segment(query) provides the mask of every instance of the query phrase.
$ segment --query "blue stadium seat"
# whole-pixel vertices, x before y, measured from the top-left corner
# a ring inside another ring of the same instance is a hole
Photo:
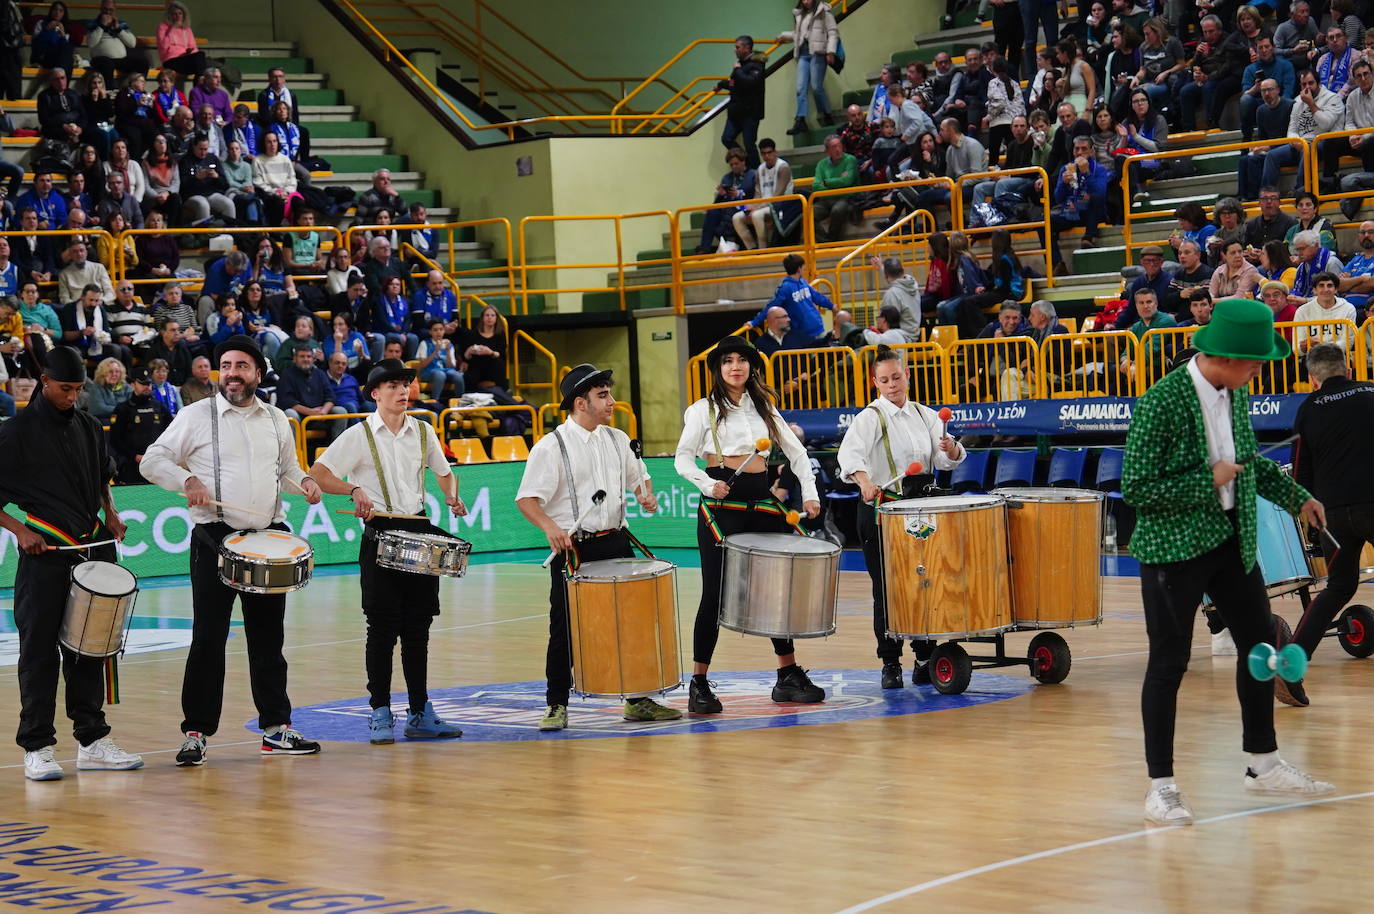
[[[1095,487],[1099,490],[1107,493],[1109,498],[1121,498],[1120,489],[1124,451],[1118,448],[1105,448],[1100,452],[1095,481]]]
[[[994,487],[1011,486],[1029,486],[1033,484],[1037,453],[1035,449],[1007,449],[1000,452],[997,463]]]
[[[1083,486],[1083,478],[1088,450],[1084,448],[1053,448],[1051,455],[1046,483],[1051,486],[1079,487]]]
[[[968,451],[965,459],[950,474],[950,488],[957,493],[985,493],[986,482],[990,455],[990,451]]]

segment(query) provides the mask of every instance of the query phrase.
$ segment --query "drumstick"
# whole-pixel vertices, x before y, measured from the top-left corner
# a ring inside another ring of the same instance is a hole
[[[754,442],[756,450],[755,456],[766,457],[771,450],[772,444],[771,440],[766,437],[760,437]],[[752,456],[739,466],[726,482],[727,487],[731,487],[742,473],[752,459]]]
[[[82,551],[97,547],[113,544],[117,542],[115,538],[111,538],[106,540],[83,544],[60,546],[49,545],[45,547],[49,551]]]
[[[417,520],[429,520],[428,516],[417,514],[408,514],[378,511],[373,511],[370,516],[375,517]],[[336,509],[334,513],[356,516],[361,516],[359,512],[354,510]]]
[[[800,525],[800,513],[795,510],[788,510],[785,516],[786,522],[799,532],[803,536],[809,535]]]
[[[942,407],[938,412],[938,416],[943,425],[942,437],[948,438],[948,424],[952,416],[952,410],[947,407]]]
[[[272,515],[267,513],[211,499],[206,499],[205,504],[211,505],[243,513],[251,514],[257,516],[271,519]],[[189,499],[189,496],[185,493],[181,493],[183,498]]]

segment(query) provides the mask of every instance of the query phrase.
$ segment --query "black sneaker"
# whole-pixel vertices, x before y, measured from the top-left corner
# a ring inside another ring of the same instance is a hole
[[[813,684],[803,669],[794,665],[791,671],[779,679],[770,696],[775,703],[816,703],[823,702],[825,698],[825,691]]]
[[[694,677],[690,682],[689,687],[688,712],[695,714],[722,714],[723,706],[712,691],[709,684],[700,684]]]
[[[1289,706],[1300,707],[1307,707],[1310,703],[1302,680],[1289,682],[1277,677],[1273,680],[1275,684],[1275,696],[1278,701]]]
[[[912,685],[922,685],[931,683],[931,679],[928,666],[928,661],[917,660],[912,674]]]
[[[186,732],[183,743],[175,759],[176,765],[182,767],[203,765],[208,754],[208,747],[206,738],[200,732]]]
[[[903,687],[903,679],[902,668],[900,662],[894,661],[890,661],[883,664],[881,674],[881,687],[884,689],[897,689]]]
[[[288,728],[273,735],[264,734],[262,741],[261,750],[264,755],[276,754],[285,755],[299,755],[320,753],[321,749],[320,743],[306,739],[299,731]]]

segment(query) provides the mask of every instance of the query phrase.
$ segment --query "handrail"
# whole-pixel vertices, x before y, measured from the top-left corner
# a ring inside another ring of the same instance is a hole
[[[455,302],[461,300],[462,294],[459,284],[452,275],[444,272],[440,266],[416,248],[408,240],[401,243],[402,252],[408,251],[417,261],[429,267],[431,271],[440,272],[449,285],[455,297]]]
[[[554,399],[559,379],[557,368],[558,364],[556,356],[546,347],[524,330],[517,330],[511,340],[510,374],[513,392],[525,399],[531,399],[522,393],[529,389],[547,389],[550,400]],[[521,361],[519,357],[519,347],[522,342],[528,344],[541,356],[549,360],[549,382],[521,381]]]
[[[940,185],[947,185],[949,189],[949,206],[952,225],[963,225],[963,204],[961,188],[964,178],[954,179],[942,176],[930,178],[892,181],[880,183],[856,185],[850,187],[813,190],[808,197],[809,205],[814,203],[815,199],[836,196],[848,196],[863,193],[883,192],[905,187],[926,187]],[[815,248],[834,247],[844,244],[844,240],[837,242],[827,242],[814,244]]]
[[[513,303],[515,295],[515,269],[512,264],[513,248],[510,220],[504,216],[472,220],[460,220],[437,223],[353,224],[343,234],[344,243],[351,252],[355,235],[376,231],[382,232],[423,230],[444,231],[447,236],[449,269],[438,268],[452,279],[459,276],[488,275],[496,268],[485,268],[474,270],[459,270],[456,255],[456,230],[467,228],[478,229],[485,226],[497,225],[503,229],[507,264],[505,270],[509,294]]]
[[[1122,229],[1126,264],[1132,264],[1132,222],[1168,218],[1173,214],[1169,211],[1162,211],[1133,215],[1129,164],[1137,162],[1173,158],[1190,158],[1200,154],[1199,148],[1187,148],[1135,154],[1126,157],[1121,167],[1121,187],[1123,207],[1123,220]],[[1256,140],[1223,144],[1205,147],[1206,154],[1249,150],[1262,147],[1299,146],[1309,160],[1312,156],[1308,153],[1307,142],[1301,138],[1290,136],[1265,140]],[[1306,171],[1299,170],[1299,185],[1306,186]]]
[[[1333,193],[1322,193],[1319,175],[1320,163],[1318,159],[1318,152],[1321,142],[1325,140],[1364,136],[1367,140],[1374,141],[1374,126],[1349,130],[1339,130],[1315,135],[1309,145],[1310,151],[1305,155],[1303,164],[1307,187],[1316,195],[1318,208],[1324,203],[1358,197],[1368,197],[1369,189],[1350,191],[1337,190]]]
[[[947,393],[950,389],[950,360],[946,349],[936,343],[927,341],[917,343],[892,345],[888,348],[905,353],[905,366],[909,375],[908,395],[911,399],[921,403],[941,403],[952,402]],[[857,369],[855,373],[854,406],[864,405],[873,398],[870,386],[871,359],[877,352],[877,346],[864,346],[853,351]]]
[[[550,215],[527,216],[520,220],[518,229],[520,286],[523,313],[528,313],[528,299],[530,294],[559,293],[617,292],[621,311],[626,310],[625,257],[623,245],[623,224],[625,220],[664,217],[674,229],[673,215],[665,210],[651,210],[643,212],[624,214]],[[526,229],[529,224],[567,222],[568,221],[599,222],[611,221],[614,227],[615,260],[611,262],[535,264],[530,262]],[[576,269],[615,269],[618,279],[614,286],[604,285],[571,288],[531,286],[530,273],[538,271],[571,270]],[[637,285],[633,288],[644,290],[670,288],[672,282]],[[638,261],[637,266],[665,265],[666,259]]]
[[[460,435],[449,435],[450,419],[460,418],[468,414],[482,412],[488,414],[506,412],[528,412],[531,416],[531,428],[536,441],[544,434],[539,412],[531,404],[516,404],[498,405],[494,404],[489,406],[468,406],[448,407],[441,410],[436,419],[436,425],[441,441],[445,444],[454,439],[464,437]]]
[[[701,46],[723,44],[734,46],[736,38],[706,38],[693,41],[671,57],[653,73],[627,94],[611,109],[610,114],[618,114],[629,102],[661,77],[666,71],[692,51]],[[756,53],[761,53],[766,57],[783,44],[776,39],[761,52],[755,47]],[[676,91],[669,102],[680,96],[687,87]],[[613,132],[622,132],[618,123],[613,125]],[[699,77],[697,79],[708,79],[712,77]],[[726,77],[714,77],[718,80]]]
[[[278,227],[276,233],[262,226],[226,228],[200,227],[180,227],[172,229],[126,228],[120,233],[117,248],[118,272],[111,275],[136,285],[143,284],[165,284],[172,281],[179,281],[175,276],[136,278],[129,275],[125,260],[124,243],[126,239],[138,236],[187,235],[221,235],[262,237],[285,233],[295,233],[304,230],[316,232],[320,237],[321,248],[325,249],[326,239],[333,239],[333,245],[342,244],[344,234],[335,226],[327,224],[307,227]],[[285,275],[292,280],[322,280],[326,278],[324,274]],[[182,283],[187,286],[196,286],[196,280],[189,280]],[[254,259],[249,256],[249,270],[254,266]]]
[[[300,416],[287,415],[288,421],[295,426],[294,430],[298,460],[303,470],[309,468],[309,463],[305,458],[310,423],[322,424],[339,420],[365,420],[374,414],[369,412],[355,412],[351,413],[320,415]],[[406,410],[406,415],[425,417],[428,422],[439,432],[436,415],[431,411],[423,409]]]
[[[795,193],[771,197],[695,205],[680,208],[671,214],[669,238],[672,275],[673,306],[676,314],[685,314],[685,288],[690,285],[714,284],[724,282],[737,282],[779,275],[781,255],[795,251],[805,252],[808,256],[807,271],[811,279],[816,276],[814,256],[814,225],[810,217],[810,206],[806,197]],[[732,210],[741,206],[778,205],[795,202],[800,208],[801,243],[794,245],[778,246],[724,254],[712,252],[704,254],[684,254],[682,250],[681,227],[684,214],[717,210]],[[699,268],[715,266],[726,260],[733,264],[756,260],[765,260],[773,267],[763,274],[736,274],[723,281],[719,276],[703,279],[686,279],[684,268]]]
[[[1007,223],[991,226],[968,227],[966,223],[968,212],[963,212],[964,222],[958,223],[965,235],[989,234],[1000,229],[1015,233],[1040,232],[1041,247],[1032,249],[1026,253],[1040,253],[1044,258],[1046,284],[1053,289],[1055,283],[1053,264],[1054,258],[1051,246],[1049,233],[1042,230],[1049,225],[1051,216],[1051,186],[1046,172],[1040,165],[1020,168],[993,170],[962,175],[959,180],[961,185],[974,180],[994,180],[1022,174],[1034,175],[1042,180],[1041,202],[1044,222]],[[1023,302],[1031,301],[1033,293],[1031,282],[1026,282]]]
[[[889,246],[900,258],[905,248],[915,253],[917,242],[926,238],[935,231],[936,223],[933,215],[926,209],[917,209],[905,215],[875,236],[866,240],[839,260],[835,265],[832,286],[836,293],[832,298],[837,307],[844,303],[840,294],[842,276],[872,275],[872,268],[864,255]],[[923,231],[905,232],[916,221],[921,221]],[[848,297],[849,310],[854,311],[858,295],[854,294]],[[909,262],[914,266],[919,260],[913,256]],[[864,319],[868,321],[868,311],[864,312]],[[873,293],[878,294],[876,287]]]

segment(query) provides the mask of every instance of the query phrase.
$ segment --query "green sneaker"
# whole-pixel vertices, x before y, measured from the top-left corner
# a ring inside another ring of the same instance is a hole
[[[623,716],[626,721],[648,722],[671,720],[677,720],[683,716],[681,711],[658,704],[647,697],[625,701]]]
[[[546,713],[539,723],[538,729],[545,732],[562,730],[567,727],[568,718],[566,705],[551,705],[547,708]]]

